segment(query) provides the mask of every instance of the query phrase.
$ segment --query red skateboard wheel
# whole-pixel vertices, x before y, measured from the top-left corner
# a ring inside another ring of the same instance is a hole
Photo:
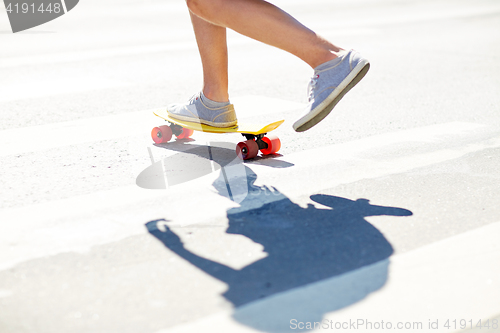
[[[270,135],[262,138],[262,141],[266,142],[268,146],[269,147],[265,149],[261,149],[262,154],[265,155],[274,154],[279,151],[281,147],[281,143],[279,138],[278,137],[274,135]]]
[[[257,142],[253,140],[246,140],[246,141],[238,143],[236,148],[236,152],[239,158],[243,159],[244,160],[251,159],[257,156],[259,149]]]
[[[152,130],[151,134],[153,141],[157,144],[165,143],[169,141],[172,137],[172,131],[170,127],[166,125],[161,125],[163,126],[156,127]]]
[[[176,136],[178,140],[179,139],[186,139],[192,136],[194,130],[185,128],[182,128],[182,132],[178,135]]]

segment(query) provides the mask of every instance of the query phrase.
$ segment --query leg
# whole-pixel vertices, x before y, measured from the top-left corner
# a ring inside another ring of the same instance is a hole
[[[272,4],[262,0],[186,0],[188,7],[192,13],[220,27],[227,27],[249,37],[284,50],[295,55],[306,62],[313,68],[337,57],[338,52],[342,49],[323,39],[307,28],[291,16]]]
[[[168,114],[173,118],[180,120],[195,122],[200,122],[207,125],[218,127],[228,127],[236,125],[237,121],[234,106],[229,103],[228,88],[228,59],[226,37],[226,28],[211,23],[191,13],[191,19],[194,30],[203,67],[203,87],[202,91],[192,97],[187,103],[179,104],[172,104],[167,107]]]
[[[228,59],[226,39],[226,28],[212,24],[196,16],[191,13],[191,18],[203,67],[203,92],[206,97],[214,101],[221,102],[228,102]]]

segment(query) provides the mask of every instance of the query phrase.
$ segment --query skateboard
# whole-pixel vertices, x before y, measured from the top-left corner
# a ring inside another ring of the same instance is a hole
[[[195,122],[190,122],[171,118],[168,114],[166,108],[152,112],[157,116],[167,121],[170,125],[164,125],[153,128],[151,134],[153,141],[157,144],[165,143],[170,141],[173,135],[178,139],[185,139],[190,138],[194,131],[199,131],[211,133],[241,133],[247,140],[238,143],[236,147],[236,154],[243,160],[251,159],[257,156],[259,151],[264,155],[268,155],[277,153],[281,146],[280,140],[276,135],[266,135],[280,126],[285,120],[281,120],[267,124],[256,124],[241,122],[234,126],[225,128],[219,128]]]

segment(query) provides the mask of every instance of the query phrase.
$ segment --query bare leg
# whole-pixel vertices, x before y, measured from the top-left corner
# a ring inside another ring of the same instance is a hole
[[[291,16],[277,7],[263,0],[186,0],[188,7],[193,14],[220,27],[229,28],[249,37],[284,50],[300,58],[314,68],[323,63],[336,58],[338,53],[342,49],[323,39],[307,28]]]
[[[228,57],[226,39],[226,28],[215,25],[198,17],[191,13],[191,18],[203,66],[203,92],[206,97],[214,101],[221,102],[228,102]]]

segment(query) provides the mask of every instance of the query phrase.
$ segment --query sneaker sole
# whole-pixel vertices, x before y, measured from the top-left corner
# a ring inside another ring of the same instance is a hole
[[[225,128],[232,127],[237,125],[237,121],[232,122],[220,123],[213,122],[209,121],[199,118],[195,118],[184,116],[179,115],[175,115],[171,113],[167,110],[168,115],[173,119],[175,119],[183,121],[195,123],[199,124],[199,123],[213,127],[221,128]]]
[[[348,92],[366,75],[370,67],[370,63],[366,60],[362,60],[330,95],[319,105],[309,113],[311,119],[306,119],[304,123],[296,126],[294,123],[294,128],[296,132],[302,132],[307,130],[314,126],[326,117],[343,97]],[[346,86],[343,89],[342,86]],[[326,106],[322,106],[326,104]]]

